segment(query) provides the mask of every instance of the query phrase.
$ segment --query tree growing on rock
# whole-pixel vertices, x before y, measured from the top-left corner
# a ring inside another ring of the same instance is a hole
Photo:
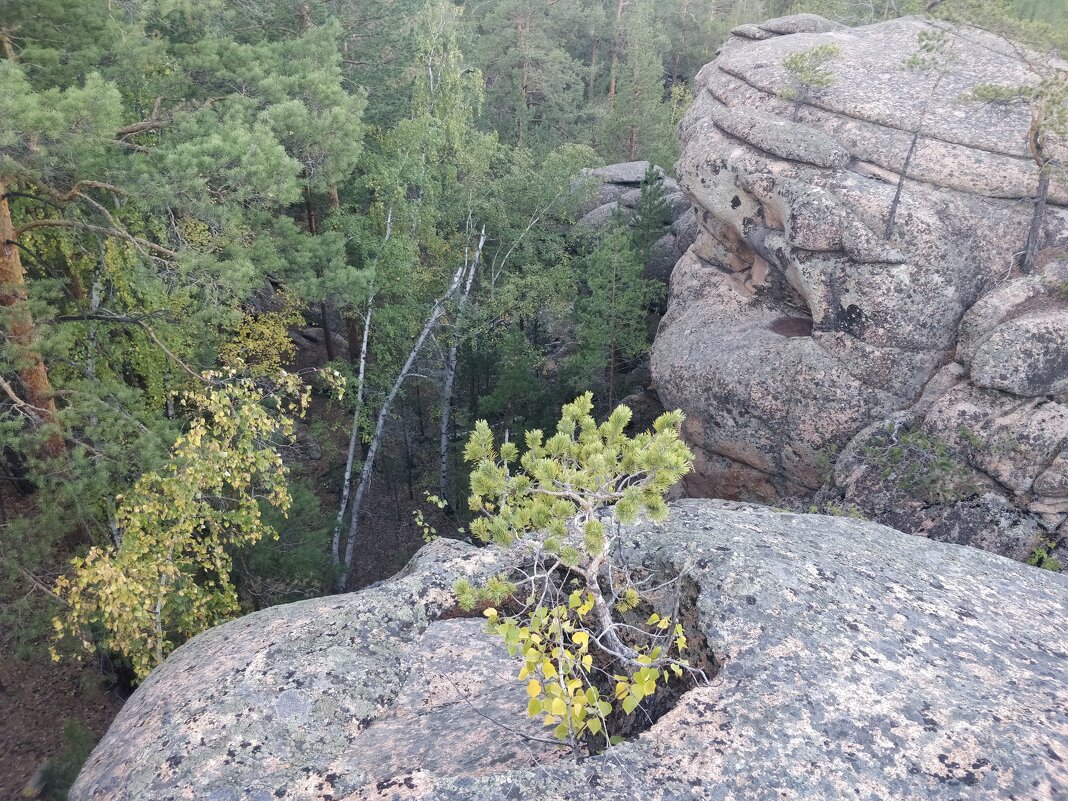
[[[801,108],[805,103],[810,103],[824,90],[834,83],[834,75],[825,65],[840,54],[840,49],[834,44],[825,44],[803,51],[792,53],[783,60],[783,65],[787,72],[789,81],[788,85],[780,91],[780,96],[794,102],[793,119],[797,120]]]
[[[1042,64],[1027,60],[1036,77],[1036,83],[1029,85],[986,84],[977,86],[964,99],[968,101],[998,105],[1027,104],[1031,118],[1027,136],[1028,151],[1036,166],[1038,179],[1031,221],[1026,242],[1020,257],[1020,269],[1025,274],[1033,273],[1036,265],[1036,256],[1040,248],[1042,232],[1045,221],[1051,181],[1056,174],[1064,174],[1065,165],[1054,153],[1053,142],[1068,140],[1068,72],[1049,63]]]
[[[924,31],[919,34],[917,51],[902,64],[907,69],[931,75],[931,89],[921,109],[919,118],[912,132],[910,144],[902,165],[901,171],[889,209],[884,234],[885,239],[890,239],[893,234],[897,213],[907,177],[934,98],[941,84],[947,75],[953,60],[952,48],[956,41],[943,31]]]
[[[523,661],[517,677],[527,685],[529,716],[541,718],[558,739],[577,752],[580,744],[611,743],[608,720],[619,708],[625,717],[674,678],[705,676],[685,658],[687,637],[678,619],[678,593],[668,600],[667,585],[650,588],[649,580],[619,558],[623,528],[644,516],[658,522],[669,514],[663,495],[692,468],[692,454],[680,438],[681,412],[664,413],[649,431],[630,438],[624,432],[631,419],[630,409],[621,405],[599,426],[592,416],[592,395],[587,393],[565,406],[555,434],[547,438],[540,429],[526,432],[524,453],[507,438],[498,445],[486,421],[478,422],[465,450],[465,459],[473,465],[469,506],[478,515],[470,529],[481,540],[516,549],[521,561],[515,577],[501,577],[478,589],[463,581],[455,587],[461,606],[470,610],[480,601],[513,607],[512,613],[491,606],[484,611],[492,631],[501,636],[510,653]]]

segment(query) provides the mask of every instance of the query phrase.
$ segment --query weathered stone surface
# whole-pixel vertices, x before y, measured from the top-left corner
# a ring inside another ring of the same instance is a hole
[[[801,33],[821,33],[846,29],[846,26],[815,14],[803,13],[783,17],[766,21],[758,26],[763,30],[778,35]]]
[[[450,601],[444,583],[457,575],[488,575],[498,567],[494,553],[442,542],[428,547],[404,575],[359,593],[268,610],[211,631],[180,648],[136,693],[90,759],[72,791],[71,800],[250,799],[604,799],[802,801],[984,799],[1058,799],[1068,792],[1068,661],[1061,629],[1068,606],[1068,579],[978,551],[915,538],[884,527],[848,519],[778,513],[738,504],[694,500],[675,503],[666,525],[636,527],[625,539],[626,555],[672,575],[684,570],[697,588],[695,623],[723,666],[710,685],[692,690],[647,732],[607,754],[575,763],[546,744],[523,739],[525,695],[500,650],[472,620],[431,621]]]
[[[114,799],[187,798],[212,800],[272,798],[277,790],[286,786],[289,798],[338,798],[360,778],[332,771],[332,761],[348,751],[370,722],[379,720],[405,688],[413,649],[431,622],[454,603],[450,589],[458,577],[494,570],[495,554],[444,541],[421,552],[403,575],[359,593],[309,601],[252,614],[206,633],[176,651],[132,696],[85,770],[72,798]]]
[[[1068,390],[1068,309],[1022,316],[1000,326],[977,349],[973,357],[971,373],[977,386],[999,390],[1023,397],[1065,394]]]
[[[676,264],[689,245],[683,242],[673,233],[668,233],[651,245],[648,259],[643,272],[643,276],[648,279],[661,281],[667,283]]]
[[[635,161],[610,165],[590,170],[589,174],[605,183],[618,184],[626,184],[641,185],[651,165],[648,161]]]
[[[585,215],[577,221],[576,228],[580,230],[585,229],[591,231],[599,231],[606,227],[609,223],[621,209],[617,202],[611,202],[597,207]]]
[[[690,419],[687,430],[698,457],[698,471],[686,482],[689,493],[769,501],[810,497],[824,482],[836,455],[869,426],[911,411],[910,425],[941,442],[957,442],[960,422],[928,387],[944,366],[958,364],[961,378],[936,386],[944,393],[961,381],[975,388],[970,415],[999,433],[982,454],[955,447],[963,471],[976,470],[977,495],[921,501],[879,491],[875,468],[860,481],[834,485],[824,499],[853,504],[880,520],[902,520],[896,509],[903,503],[914,528],[955,541],[1002,542],[1001,553],[1024,554],[1039,528],[1056,539],[1064,536],[1061,503],[1034,481],[1067,446],[1068,333],[1068,186],[1052,186],[1035,275],[1021,276],[1015,262],[1027,239],[1039,172],[1026,147],[1031,115],[1027,105],[980,106],[965,99],[978,84],[1032,83],[1020,52],[986,33],[956,28],[914,17],[851,30],[807,15],[741,28],[696,80],[695,103],[679,127],[683,147],[676,173],[698,211],[696,240],[672,272],[669,304],[650,357],[655,383],[667,408],[680,407]],[[828,64],[833,83],[796,103],[781,98],[792,82],[783,62],[788,55],[824,44],[839,48]],[[1015,542],[966,530],[986,492],[999,496],[1026,518]],[[925,33],[945,33],[953,49],[954,67],[938,82],[903,65]],[[1005,442],[1031,440],[1037,420],[1025,406],[1034,398],[1053,405],[1040,416],[1050,429],[1040,450],[1029,455]],[[850,477],[863,459],[833,475]],[[923,420],[935,405],[943,411]]]
[[[850,153],[831,137],[809,127],[786,120],[773,114],[743,108],[737,109],[712,106],[712,121],[724,132],[774,156],[822,167],[838,169],[844,167],[851,159]]]

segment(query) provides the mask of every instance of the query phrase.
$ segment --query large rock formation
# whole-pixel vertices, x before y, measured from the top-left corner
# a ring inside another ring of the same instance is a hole
[[[740,28],[696,79],[696,102],[679,128],[684,151],[678,166],[680,184],[699,209],[699,236],[672,274],[669,306],[653,348],[652,369],[663,404],[688,413],[687,435],[698,454],[698,470],[687,486],[690,494],[766,501],[809,498],[828,481],[819,501],[858,507],[864,514],[931,537],[979,545],[1022,560],[1066,535],[1068,495],[1068,187],[1053,180],[1041,233],[1036,272],[1021,276],[1018,258],[1027,241],[1040,174],[1028,148],[1032,113],[1027,101],[996,104],[971,103],[968,95],[984,84],[1033,86],[1037,79],[1015,47],[984,33],[912,17],[852,30],[807,14]],[[823,45],[837,48],[824,66],[834,77],[829,87],[804,87],[783,63],[788,56]],[[923,41],[944,43],[942,66],[915,67]],[[1068,155],[1062,144],[1051,143],[1060,159]]]
[[[341,799],[748,799],[752,801],[1015,799],[1051,800],[1068,794],[1068,655],[1064,652],[1063,621],[1068,610],[1068,579],[979,551],[920,540],[880,526],[841,518],[786,514],[726,502],[689,500],[674,504],[667,524],[631,529],[623,555],[671,576],[685,572],[696,589],[692,623],[722,666],[710,684],[691,690],[646,732],[607,753],[575,763],[551,744],[523,737],[545,733],[525,720],[526,695],[513,662],[476,619],[438,619],[453,603],[449,588],[457,576],[488,576],[501,568],[502,554],[442,540],[426,548],[402,575],[356,594],[310,601],[259,612],[201,635],[177,650],[134,694],[88,762],[69,796],[74,801]]]

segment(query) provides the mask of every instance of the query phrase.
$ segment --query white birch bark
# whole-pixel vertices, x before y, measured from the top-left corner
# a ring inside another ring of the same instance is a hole
[[[464,279],[465,269],[462,265],[455,273],[449,288],[435,303],[418,338],[412,348],[404,365],[398,375],[378,414],[375,428],[361,472],[353,500],[342,572],[336,586],[339,591],[344,591],[351,578],[355,546],[359,536],[361,507],[372,476],[375,460],[380,446],[386,423],[394,401],[413,367],[427,339],[444,312],[446,302],[458,289]]]
[[[448,458],[448,438],[451,421],[452,399],[458,354],[459,337],[454,334],[445,361],[439,445],[439,496],[449,503]],[[469,300],[473,284],[481,259],[486,240],[486,231],[483,225],[478,245],[468,272],[464,288],[457,309],[457,324],[459,323]]]

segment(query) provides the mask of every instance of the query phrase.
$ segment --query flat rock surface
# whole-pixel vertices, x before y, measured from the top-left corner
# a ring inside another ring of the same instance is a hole
[[[744,799],[748,801],[808,799],[1057,799],[1068,793],[1068,665],[1063,628],[1068,608],[1068,579],[980,551],[908,536],[882,526],[841,518],[790,514],[729,502],[691,500],[674,503],[668,523],[635,527],[626,535],[625,556],[674,575],[684,570],[697,587],[696,622],[723,667],[710,684],[685,693],[678,705],[638,738],[576,764],[552,746],[526,739],[523,687],[510,681],[509,660],[473,620],[432,621],[452,603],[447,588],[458,575],[488,575],[500,569],[501,555],[445,541],[427,547],[403,575],[358,593],[271,609],[212,630],[178,649],[133,696],[85,767],[70,796],[73,801],[108,799],[353,799]]]

